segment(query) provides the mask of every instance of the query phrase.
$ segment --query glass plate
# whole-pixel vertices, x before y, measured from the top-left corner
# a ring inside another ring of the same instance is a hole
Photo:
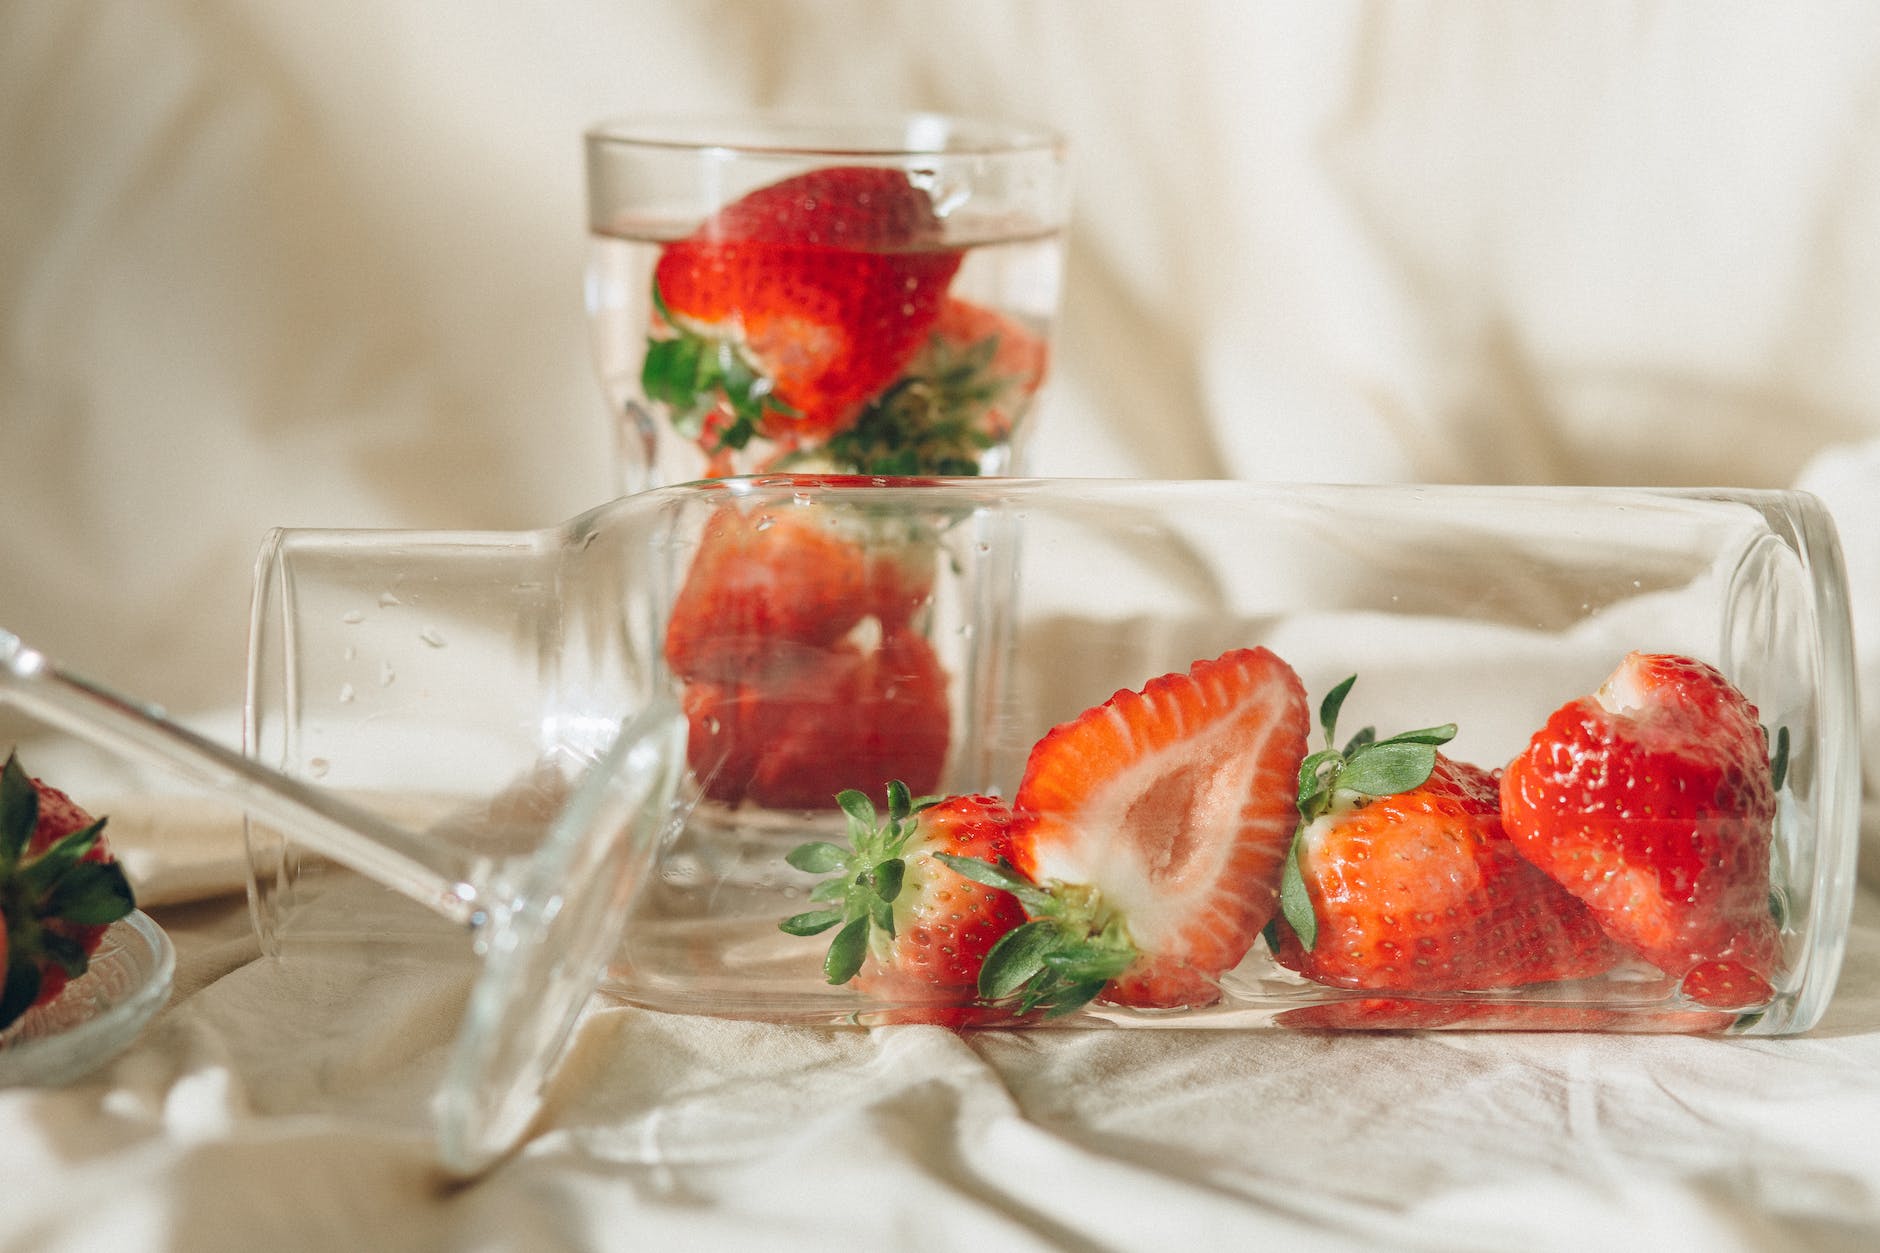
[[[124,1050],[169,998],[174,968],[174,949],[168,937],[154,921],[138,910],[107,929],[85,975],[69,984],[56,1001],[28,1012],[21,1020],[0,1034],[0,1086],[53,1086],[80,1078]]]

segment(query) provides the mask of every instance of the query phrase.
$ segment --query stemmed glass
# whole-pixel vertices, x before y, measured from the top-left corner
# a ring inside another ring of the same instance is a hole
[[[454,1173],[475,1174],[511,1148],[526,1131],[607,955],[617,946],[629,903],[671,813],[683,724],[670,704],[652,697],[606,732],[562,742],[550,802],[540,807],[528,849],[495,856],[452,834],[471,814],[447,818],[430,831],[400,825],[334,791],[266,769],[166,718],[161,710],[114,693],[62,668],[9,632],[0,631],[0,701],[139,763],[166,768],[189,781],[209,787],[318,852],[367,875],[457,926],[480,959],[480,970],[434,1103],[441,1163]]]
[[[1017,473],[1036,396],[1048,373],[1050,336],[1059,303],[1068,194],[1065,143],[1044,129],[927,114],[901,116],[761,114],[748,116],[630,118],[599,124],[585,136],[591,251],[585,294],[598,367],[616,426],[621,490],[755,472],[963,475]]]

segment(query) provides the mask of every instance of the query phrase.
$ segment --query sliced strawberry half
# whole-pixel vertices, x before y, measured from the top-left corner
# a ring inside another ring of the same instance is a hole
[[[941,244],[941,224],[929,195],[900,169],[845,165],[814,170],[752,191],[715,214],[689,236],[665,245],[654,271],[655,326],[641,374],[646,395],[669,406],[678,429],[704,441],[707,453],[743,446],[757,436],[800,443],[819,440],[852,424],[865,404],[893,382],[932,328],[962,254]]]
[[[1124,691],[1045,735],[1033,748],[1014,802],[1013,870],[947,863],[1016,894],[1034,920],[1003,940],[982,971],[981,994],[989,1002],[1015,1004],[1020,1013],[1066,1014],[1100,995],[1110,1003],[1145,1008],[1199,1007],[1219,999],[1218,978],[1244,957],[1275,908],[1281,860],[1291,838],[1293,782],[1305,748],[1307,717],[1303,688],[1290,667],[1266,649],[1240,649],[1151,681],[1140,692]]]
[[[1771,905],[1770,855],[1776,800],[1766,736],[1749,701],[1716,669],[1685,656],[1631,653],[1592,697],[1571,701],[1554,713],[1502,775],[1502,811],[1509,835],[1526,858],[1590,907],[1608,933],[1674,978],[1683,978],[1686,997],[1719,1008],[1747,1008],[1767,1002],[1780,952],[1780,934]]]

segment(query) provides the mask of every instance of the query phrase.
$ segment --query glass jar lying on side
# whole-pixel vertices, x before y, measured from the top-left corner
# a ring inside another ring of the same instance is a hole
[[[626,497],[554,530],[503,538],[286,531],[269,545],[258,590],[249,747],[264,763],[395,804],[448,795],[468,763],[525,777],[580,719],[617,720],[639,703],[669,694],[688,718],[686,799],[634,901],[604,988],[649,1008],[801,1022],[1791,1032],[1814,1024],[1833,991],[1850,907],[1859,779],[1849,632],[1836,539],[1820,505],[1799,493],[1528,488],[1334,487],[1120,481],[816,479],[789,476],[687,485]],[[282,835],[255,833],[257,922],[276,949],[336,929],[398,935],[392,900],[320,913],[317,870]]]

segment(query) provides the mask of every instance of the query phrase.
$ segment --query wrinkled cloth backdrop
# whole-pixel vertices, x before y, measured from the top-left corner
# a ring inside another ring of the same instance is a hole
[[[611,494],[608,427],[586,347],[581,130],[610,114],[755,106],[927,109],[1041,121],[1071,140],[1077,183],[1064,316],[1031,468],[1056,475],[1812,486],[1843,525],[1870,692],[1880,617],[1880,10],[1868,4],[1286,4],[838,0],[294,3],[285,0],[8,0],[0,13],[0,622],[88,673],[232,739],[242,690],[250,563],[271,525],[515,528],[557,523]],[[311,1076],[360,1075],[384,1035],[436,1029],[390,985],[366,991],[255,961],[228,822],[130,806],[121,837],[182,955],[176,1000],[139,1047],[93,1081],[60,1093],[0,1091],[0,1247],[240,1247],[822,1242],[832,1231],[897,1246],[1156,1245],[1164,1239],[1272,1235],[1292,1246],[1573,1247],[1596,1224],[1656,1247],[1869,1247],[1880,1226],[1880,937],[1864,897],[1841,1001],[1811,1040],[1740,1042],[1572,1037],[1339,1040],[1127,1034],[959,1039],[931,1029],[808,1033],[610,1010],[592,1019],[543,1135],[475,1189],[433,1191],[422,1143],[384,1131],[367,1108],[305,1114]],[[390,1102],[406,1080],[392,1073],[355,1089]]]

